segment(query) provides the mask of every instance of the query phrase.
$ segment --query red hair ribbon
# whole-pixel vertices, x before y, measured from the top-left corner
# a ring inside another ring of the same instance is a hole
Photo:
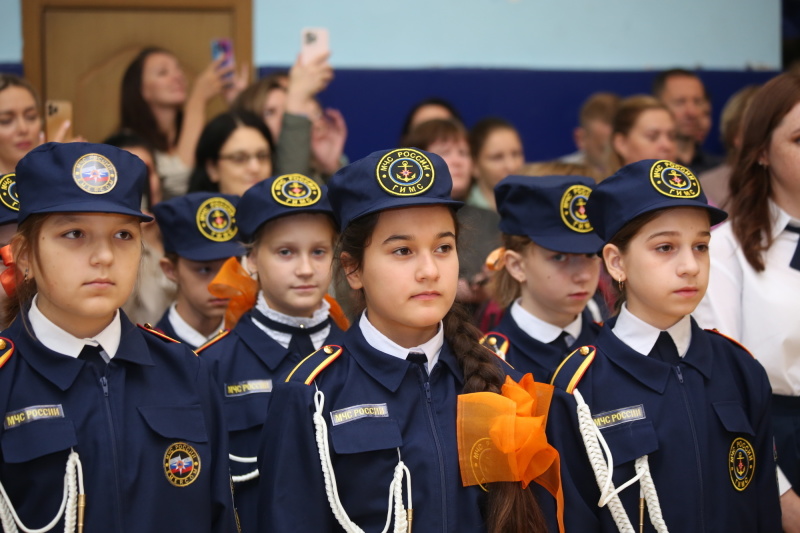
[[[3,264],[7,267],[0,275],[0,284],[10,299],[15,297],[18,280],[18,272],[13,257],[11,245],[7,245],[0,248],[0,257],[2,258]]]

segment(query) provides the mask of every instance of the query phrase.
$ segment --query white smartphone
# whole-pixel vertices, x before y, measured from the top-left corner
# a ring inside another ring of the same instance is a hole
[[[330,51],[329,32],[327,28],[303,28],[301,31],[301,50],[300,54],[301,62],[305,64],[321,56],[326,54]]]

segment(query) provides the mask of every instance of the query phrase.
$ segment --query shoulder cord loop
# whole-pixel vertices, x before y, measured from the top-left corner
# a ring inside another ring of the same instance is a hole
[[[232,482],[237,483],[248,481],[257,478],[260,474],[258,468],[257,468],[245,474],[241,475],[232,475],[231,478]],[[252,464],[257,462],[257,457],[241,457],[233,454],[229,454],[229,458],[231,461],[246,464]]]
[[[83,526],[85,499],[82,465],[78,453],[72,449],[67,461],[64,481],[63,496],[59,511],[50,523],[39,529],[29,529],[22,522],[16,512],[2,483],[0,483],[0,522],[5,533],[17,533],[20,529],[26,533],[45,533],[53,529],[60,520],[66,509],[65,525],[64,529],[65,533],[74,533],[77,527],[78,533],[83,532]]]
[[[619,498],[618,494],[636,481],[640,481],[640,496],[646,501],[650,520],[658,533],[667,533],[668,529],[662,515],[660,504],[654,483],[651,477],[647,454],[636,459],[635,464],[636,475],[621,486],[615,489],[612,479],[614,466],[612,454],[602,433],[593,421],[590,409],[577,389],[572,392],[578,405],[577,410],[581,435],[601,493],[599,507],[608,506],[617,527],[621,533],[635,533],[630,520]],[[604,451],[608,461],[603,457]]]
[[[315,428],[316,440],[325,482],[325,490],[331,508],[336,519],[347,533],[363,533],[362,529],[350,520],[339,498],[335,474],[332,465],[328,440],[328,432],[326,423],[323,416],[324,394],[318,388],[314,395],[315,409],[313,419]],[[392,520],[392,503],[394,499],[394,533],[411,533],[413,515],[411,491],[411,479],[410,472],[403,462],[398,447],[398,463],[395,468],[393,478],[389,487],[389,503],[387,511],[387,521],[382,533],[388,533]],[[402,485],[404,473],[406,478],[408,508],[404,510],[402,498]]]

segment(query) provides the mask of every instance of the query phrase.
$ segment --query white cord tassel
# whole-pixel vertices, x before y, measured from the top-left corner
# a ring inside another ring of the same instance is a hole
[[[335,474],[332,465],[328,440],[328,430],[323,416],[324,398],[322,391],[317,390],[314,397],[315,405],[315,412],[313,416],[317,444],[325,485],[326,494],[332,511],[337,521],[347,533],[364,533],[362,529],[350,520],[339,498]],[[401,459],[399,449],[398,450],[399,459],[389,487],[389,503],[387,511],[387,520],[382,533],[388,533],[392,520],[392,510],[394,506],[394,533],[408,533],[412,514],[411,483],[410,472]],[[408,515],[403,507],[402,496],[402,484],[404,473],[406,478],[408,497]]]
[[[659,499],[650,473],[647,455],[637,458],[635,462],[636,475],[618,488],[614,487],[612,478],[614,466],[613,457],[602,433],[593,421],[590,409],[579,392],[576,388],[572,394],[576,398],[580,432],[601,493],[599,507],[608,506],[617,527],[621,533],[635,533],[630,520],[618,496],[620,492],[638,480],[646,501],[651,522],[658,533],[669,533],[662,516]]]
[[[260,474],[257,468],[252,471],[246,474],[240,475],[236,475],[230,477],[234,483],[239,483],[251,480],[257,478]],[[229,454],[229,458],[231,461],[246,464],[252,464],[257,462],[257,457],[241,457],[233,454]]]
[[[16,533],[21,530],[26,533],[47,533],[60,521],[66,510],[65,524],[64,529],[65,533],[75,533],[79,518],[82,522],[82,517],[78,516],[78,500],[85,495],[84,488],[82,466],[77,452],[71,450],[66,466],[62,501],[58,513],[52,521],[42,528],[33,530],[25,526],[17,514],[3,485],[0,482],[0,522],[5,533]]]

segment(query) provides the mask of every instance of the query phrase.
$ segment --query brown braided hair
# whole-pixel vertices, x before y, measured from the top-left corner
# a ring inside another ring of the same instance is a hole
[[[478,343],[482,333],[470,322],[468,312],[457,302],[443,318],[444,335],[457,359],[464,376],[463,393],[486,392],[500,393],[505,376],[495,355]],[[490,533],[531,533],[546,532],[547,528],[542,511],[532,491],[523,488],[519,482],[497,482],[488,485],[487,528]],[[370,245],[372,235],[380,216],[380,211],[354,220],[341,234],[337,245],[335,275],[339,278],[362,268],[365,248]],[[354,296],[358,312],[365,308],[363,289]],[[459,225],[455,212],[451,210],[458,241]],[[343,265],[342,254],[347,254],[347,265]]]

